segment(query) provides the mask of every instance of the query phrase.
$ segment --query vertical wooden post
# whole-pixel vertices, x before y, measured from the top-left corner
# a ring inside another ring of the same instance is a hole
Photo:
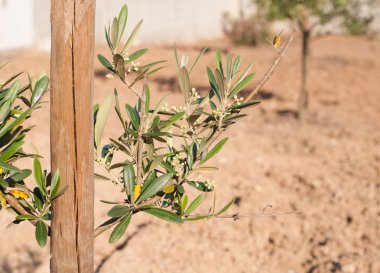
[[[94,222],[93,201],[94,197],[93,176],[93,72],[95,0],[51,0],[51,8],[52,39],[51,64],[51,149],[52,170],[59,169],[61,176],[61,187],[68,185],[66,193],[55,201],[52,208],[53,214],[51,234],[51,273],[93,273],[93,234]]]

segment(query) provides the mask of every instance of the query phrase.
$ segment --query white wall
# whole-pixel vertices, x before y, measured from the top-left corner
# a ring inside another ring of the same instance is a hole
[[[104,41],[104,28],[115,15],[117,15],[122,3],[127,2],[129,9],[129,16],[127,24],[127,31],[130,31],[142,17],[144,21],[139,37],[139,41],[159,42],[190,41],[196,39],[218,36],[222,34],[222,30],[221,25],[223,12],[228,9],[230,0],[154,0],[129,0],[125,1],[98,1],[97,5],[96,34],[97,41]]]
[[[34,34],[33,13],[33,2],[30,0],[0,0],[0,49],[11,49],[16,48],[21,46],[25,47],[29,47],[33,45],[35,33]]]
[[[129,8],[129,16],[127,24],[127,31],[131,31],[140,19],[145,19],[137,42],[144,42],[171,43],[175,41],[191,41],[196,39],[211,38],[222,34],[222,16],[224,12],[229,10],[236,14],[240,0],[97,0],[96,7],[96,41],[104,44],[104,26],[108,24],[119,11],[122,5],[126,3]],[[35,47],[49,49],[50,45],[50,0],[0,0],[0,34],[8,39],[0,39],[0,50],[5,49],[25,47]]]
[[[119,11],[122,5],[127,3],[129,8],[129,16],[127,24],[127,32],[131,30],[139,20],[143,18],[144,22],[140,33],[136,42],[169,43],[216,37],[222,34],[222,17],[224,12],[229,12],[233,17],[238,15],[240,7],[244,9],[247,16],[253,11],[249,4],[250,0],[96,0],[96,41],[104,44],[104,26],[108,24]],[[50,50],[50,0],[0,0],[0,50],[12,49],[26,47],[34,47]],[[380,5],[377,11],[376,21],[372,24],[373,29],[380,31]],[[335,29],[334,24],[330,24],[327,28]]]

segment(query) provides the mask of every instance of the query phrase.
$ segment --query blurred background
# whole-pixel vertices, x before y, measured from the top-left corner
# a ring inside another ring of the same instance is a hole
[[[331,273],[376,273],[380,272],[380,50],[380,2],[373,0],[300,1],[296,0],[164,0],[158,1],[98,0],[96,14],[96,52],[109,57],[105,43],[104,28],[127,2],[129,10],[128,34],[142,17],[145,21],[133,49],[150,48],[140,62],[147,63],[162,59],[167,59],[166,68],[151,76],[151,89],[156,103],[165,93],[171,93],[169,105],[181,105],[181,96],[178,91],[177,72],[172,50],[173,41],[177,43],[179,54],[187,54],[192,61],[204,47],[209,48],[192,74],[191,84],[200,92],[209,90],[205,65],[215,66],[215,48],[241,56],[243,67],[254,61],[253,69],[257,76],[244,92],[248,95],[277,56],[276,50],[286,42],[293,28],[297,29],[296,36],[275,73],[257,97],[262,103],[257,107],[247,111],[249,115],[228,132],[229,142],[213,163],[220,168],[219,172],[212,174],[210,178],[216,181],[219,207],[235,197],[236,202],[231,211],[251,216],[235,221],[228,219],[189,223],[181,226],[164,223],[143,215],[138,215],[130,227],[124,240],[116,246],[108,244],[108,233],[96,239],[96,272],[205,272]],[[50,0],[0,0],[0,63],[11,61],[1,72],[0,79],[5,79],[17,72],[25,71],[34,76],[50,70]],[[12,217],[0,212],[0,229],[2,233],[0,252],[0,273],[36,273],[49,272],[49,249],[39,249],[33,237],[34,229],[26,224],[6,229]],[[45,166],[49,166],[49,105],[36,112],[30,123],[36,125],[28,137],[28,143],[36,146]],[[106,72],[95,60],[95,101],[99,102],[117,86],[122,101],[134,100],[133,96],[115,80],[106,78]],[[114,187],[96,180],[96,222],[100,223],[110,208],[98,201],[119,194]],[[115,116],[110,118],[107,133],[109,137],[120,132]],[[263,211],[273,213],[299,210],[303,213],[268,217],[257,217]],[[212,204],[212,196],[208,196],[208,204]],[[281,41],[273,39],[278,34]],[[21,79],[27,81],[26,73]]]

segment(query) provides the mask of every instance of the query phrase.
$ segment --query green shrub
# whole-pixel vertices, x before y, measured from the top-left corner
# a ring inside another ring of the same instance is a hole
[[[205,194],[214,191],[216,185],[207,178],[203,178],[200,174],[219,170],[210,164],[210,160],[219,153],[228,140],[223,135],[227,129],[244,117],[243,109],[257,105],[257,101],[244,102],[240,93],[254,77],[254,73],[250,72],[252,64],[240,72],[240,57],[233,58],[229,54],[223,62],[220,50],[216,51],[215,68],[207,67],[210,88],[206,94],[202,95],[191,85],[191,74],[205,50],[202,51],[194,62],[190,63],[188,56],[183,55],[181,60],[174,45],[174,55],[178,70],[178,82],[182,93],[183,105],[169,106],[166,102],[167,95],[163,97],[157,105],[151,104],[151,96],[155,94],[148,84],[150,75],[163,68],[161,60],[148,64],[138,65],[138,58],[147,53],[147,49],[140,49],[132,53],[127,53],[140,28],[142,21],[135,27],[124,45],[120,45],[127,20],[128,8],[124,6],[119,15],[105,31],[106,37],[110,52],[110,58],[98,54],[98,59],[109,72],[109,77],[116,76],[124,85],[126,89],[136,95],[136,101],[120,102],[117,89],[94,108],[95,122],[95,140],[96,162],[108,175],[97,175],[98,179],[106,180],[118,186],[125,202],[119,203],[113,200],[103,202],[114,205],[108,212],[109,219],[95,233],[99,234],[106,228],[116,225],[109,239],[111,243],[117,241],[124,233],[135,213],[146,213],[170,222],[178,223],[218,217],[232,205],[233,201],[227,203],[224,208],[216,209],[214,204],[207,213],[196,213],[196,209],[203,202]],[[104,146],[101,142],[103,131],[107,129],[107,118],[112,108],[116,111],[122,130],[119,134],[111,137]],[[193,200],[189,200],[188,191],[191,187],[201,193]],[[114,161],[115,153],[120,153],[122,160]]]
[[[6,210],[15,215],[15,219],[10,225],[18,224],[27,220],[36,226],[36,238],[38,243],[42,248],[46,243],[49,228],[48,223],[51,218],[51,202],[62,194],[64,191],[58,192],[59,183],[59,173],[57,172],[52,175],[42,170],[38,155],[26,153],[23,149],[25,135],[33,128],[23,126],[24,122],[31,117],[32,113],[43,105],[42,99],[47,89],[49,82],[48,77],[44,75],[40,76],[34,83],[29,77],[29,84],[20,87],[20,81],[16,79],[23,73],[18,73],[6,80],[0,82],[0,191],[0,210]],[[19,169],[14,165],[18,159],[27,157],[34,158],[33,167],[35,187],[31,189],[25,181],[33,172],[29,169]],[[0,65],[0,71],[3,69],[5,65]]]

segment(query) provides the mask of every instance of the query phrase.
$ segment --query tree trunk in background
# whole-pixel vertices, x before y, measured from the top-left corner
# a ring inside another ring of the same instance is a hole
[[[305,30],[303,31],[302,32],[302,47],[301,68],[301,86],[298,104],[298,116],[301,120],[303,116],[305,111],[308,107],[309,100],[308,87],[308,80],[309,52],[310,34],[310,30]]]
[[[51,273],[93,273],[93,262],[94,250],[93,239],[94,219],[93,156],[93,80],[94,24],[95,0],[51,0],[52,45],[51,58],[51,150],[52,170],[59,169],[61,176],[61,187],[68,185],[66,193],[55,201],[52,208],[53,216],[51,234]]]

